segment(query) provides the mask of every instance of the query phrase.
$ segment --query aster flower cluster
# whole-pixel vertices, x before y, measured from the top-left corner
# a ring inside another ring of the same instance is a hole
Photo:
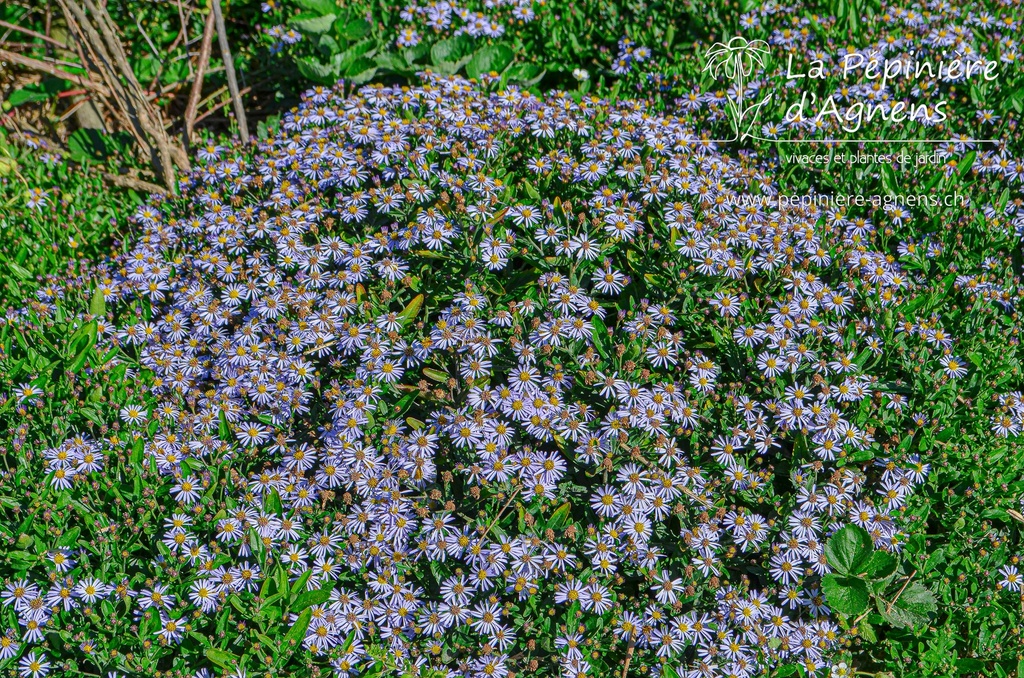
[[[473,38],[499,38],[505,34],[507,25],[511,22],[521,24],[532,22],[536,17],[533,0],[500,0],[484,3],[479,9],[472,5],[446,1],[442,2],[410,3],[400,12],[400,18],[407,24],[401,28],[395,44],[400,47],[412,47],[418,45],[425,37],[436,38],[451,37],[465,34]]]
[[[162,530],[149,546],[165,564],[134,583],[86,577],[93,556],[70,545],[52,552],[49,579],[30,574],[8,586],[3,601],[23,629],[16,642],[35,646],[37,630],[119,601],[139,619],[140,629],[170,656],[191,634],[212,635],[223,612],[295,587],[310,594],[306,611],[289,617],[309,658],[345,677],[376,663],[399,672],[419,665],[463,676],[607,675],[627,654],[637,672],[669,662],[688,676],[749,675],[788,663],[825,671],[842,635],[821,592],[827,537],[849,523],[865,528],[878,549],[899,553],[906,539],[898,513],[931,468],[920,456],[883,456],[877,442],[883,409],[910,420],[901,395],[863,368],[884,346],[873,315],[904,301],[922,281],[871,244],[875,231],[866,220],[809,207],[766,208],[741,196],[778,190],[756,157],[728,157],[695,137],[685,118],[649,112],[641,101],[532,95],[513,87],[493,93],[466,80],[425,75],[423,86],[314,90],[253,157],[219,146],[204,150],[182,200],[151,203],[135,216],[142,235],[98,287],[117,319],[97,323],[98,344],[136,356],[153,387],[118,413],[129,435],[115,441],[74,438],[44,455],[51,488],[79,492],[106,470],[108,459],[133,457],[147,472]],[[941,346],[940,320],[926,317],[906,331]],[[931,367],[956,380],[961,373],[935,353]],[[27,404],[35,395],[27,384],[17,396]]]
[[[612,65],[612,71],[619,75],[623,75],[633,70],[635,64],[642,64],[650,58],[651,54],[651,50],[647,47],[638,45],[632,40],[628,38],[622,38],[618,44],[618,53]]]

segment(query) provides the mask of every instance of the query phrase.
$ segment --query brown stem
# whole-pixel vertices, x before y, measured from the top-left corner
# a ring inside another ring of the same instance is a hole
[[[499,522],[504,512],[511,504],[518,495],[523,486],[521,484],[510,497],[506,503],[499,512],[493,521],[488,526],[481,536],[479,541],[482,543],[484,539],[492,528]]]
[[[239,126],[240,137],[244,145],[249,143],[249,137],[245,113],[240,94],[227,37],[225,24],[219,0],[211,0],[217,28],[219,44],[226,71],[229,89],[231,93],[235,115]]]
[[[106,96],[110,95],[109,89],[102,84],[56,67],[46,62],[5,50],[0,49],[0,59],[14,63],[30,69],[46,73],[55,77],[64,79]]]
[[[207,17],[204,28],[196,72],[185,113],[185,143],[192,143],[195,120],[202,91],[203,82],[210,58],[215,18],[212,11]]]
[[[887,614],[890,613],[892,608],[898,600],[916,574],[916,568],[908,577],[901,588],[892,601],[887,604],[886,611]]]
[[[34,37],[49,43],[61,49],[68,49],[65,44],[46,35],[5,21],[0,20],[0,27],[7,28],[28,36]]]
[[[621,678],[626,678],[628,674],[629,666],[635,650],[635,639],[633,634],[631,633],[627,648],[627,653],[621,676]]]
[[[117,186],[139,190],[163,195],[167,195],[167,189],[159,185],[141,180],[125,175],[117,175],[109,173],[103,173],[104,178]]]
[[[196,119],[196,123],[198,123],[227,105],[227,101],[216,104],[213,108],[211,108],[205,112]],[[246,87],[245,89],[241,90],[240,95],[246,94],[251,91],[251,87]],[[323,347],[317,347],[318,350]]]

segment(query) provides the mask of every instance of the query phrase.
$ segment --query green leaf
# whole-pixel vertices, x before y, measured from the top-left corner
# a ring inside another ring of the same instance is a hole
[[[334,64],[326,65],[311,57],[301,57],[296,60],[296,64],[300,73],[310,80],[324,84],[331,84],[338,79],[340,74]]]
[[[15,275],[17,277],[22,280],[27,280],[32,277],[32,273],[20,265],[10,260],[6,265]]]
[[[368,60],[373,54],[374,41],[371,39],[366,39],[355,43],[335,57],[332,63],[336,65],[338,72],[346,72],[359,57],[366,56]],[[370,66],[376,66],[376,61],[370,61]]]
[[[97,325],[94,320],[83,327],[85,331],[83,335],[84,339],[77,342],[79,347],[68,368],[74,373],[80,372],[88,358],[97,338]]]
[[[551,515],[547,523],[547,528],[553,530],[557,534],[570,522],[571,516],[571,506],[567,501],[557,508]]]
[[[448,380],[449,376],[448,374],[439,370],[431,368],[423,368],[423,374],[430,379],[437,382],[444,382]]]
[[[274,515],[280,515],[282,512],[282,503],[279,494],[276,489],[271,489],[271,490],[264,503],[266,510]]]
[[[864,574],[871,579],[878,580],[887,578],[895,572],[897,567],[897,561],[891,554],[885,551],[878,550],[873,552],[864,569]]]
[[[437,43],[431,48],[430,52],[432,63],[436,66],[445,63],[453,63],[470,53],[472,46],[472,40],[465,34],[461,34],[455,37],[442,40]]]
[[[466,66],[466,73],[471,78],[479,78],[482,74],[494,72],[501,73],[510,64],[514,57],[512,50],[505,45],[486,45],[477,51]]]
[[[593,327],[592,338],[594,346],[600,356],[607,360],[609,355],[604,343],[604,339],[608,336],[607,328],[600,316],[595,315],[590,319]]]
[[[287,649],[299,646],[304,638],[312,617],[312,610],[306,609],[301,612],[296,620],[283,639],[283,646]]]
[[[324,15],[332,13],[338,8],[335,0],[294,0],[295,4],[299,6],[300,8],[320,15]]]
[[[401,53],[407,64],[414,64],[429,53],[429,46],[424,42],[417,43],[417,45],[403,49]]]
[[[409,65],[402,56],[396,53],[388,52],[383,52],[376,55],[374,60],[378,67],[384,69],[395,72],[404,72],[409,70]]]
[[[969,151],[957,165],[957,174],[962,181],[971,170],[976,156],[976,151]]]
[[[89,311],[92,316],[99,317],[105,316],[106,312],[105,298],[101,288],[97,287],[90,301]]]
[[[528,88],[533,86],[540,82],[546,73],[540,66],[530,63],[519,63],[511,65],[505,75],[507,81]]]
[[[317,47],[321,54],[327,57],[331,57],[342,52],[341,46],[335,38],[327,34],[321,34],[317,42]]]
[[[357,40],[364,37],[370,33],[372,28],[371,24],[364,19],[357,19],[348,22],[340,32],[342,36],[348,40]]]
[[[313,606],[321,604],[329,600],[333,587],[328,587],[310,591],[306,591],[298,595],[290,608],[292,612],[299,612]]]
[[[219,415],[219,425],[218,430],[221,440],[228,441],[232,441],[231,429],[228,421],[223,411],[221,411]]]
[[[937,607],[934,595],[922,583],[915,582],[906,588],[895,602],[890,604],[879,599],[877,604],[879,611],[886,620],[893,625],[902,628],[912,628],[927,623],[930,614],[936,611]]]
[[[210,661],[223,669],[227,670],[233,668],[238,663],[238,657],[231,653],[211,647],[205,650],[205,655]]]
[[[37,91],[30,87],[22,87],[13,91],[7,100],[13,108],[24,103],[29,103],[48,100],[52,95],[44,91]]]
[[[267,636],[261,633],[256,633],[257,639],[265,646],[266,650],[276,657],[277,653],[280,648],[280,644],[274,641]]]
[[[858,615],[867,610],[870,598],[865,581],[851,577],[840,577],[830,573],[822,579],[822,589],[828,604],[834,611],[848,615]]]
[[[331,27],[337,17],[332,13],[321,16],[313,13],[305,13],[292,17],[289,21],[289,25],[301,32],[314,35],[318,35],[327,32]]]
[[[75,545],[81,532],[81,528],[75,527],[66,532],[57,540],[56,545],[58,547],[71,547]]]
[[[291,585],[291,595],[296,598],[300,591],[306,590],[306,585],[312,573],[312,570],[307,570]]]
[[[862,573],[864,568],[872,554],[872,540],[867,531],[860,527],[852,524],[846,526],[838,531],[829,538],[825,548],[825,552],[828,565],[842,575],[854,575]]]
[[[405,413],[411,406],[418,394],[418,392],[414,391],[403,395],[396,403],[394,407],[394,414],[399,416]]]

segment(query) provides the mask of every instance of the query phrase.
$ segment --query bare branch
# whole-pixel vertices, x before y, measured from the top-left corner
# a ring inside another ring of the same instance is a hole
[[[6,50],[0,49],[0,60],[5,60],[22,66],[29,69],[46,73],[55,77],[64,79],[105,96],[110,96],[110,90],[102,84],[95,81],[56,67],[44,61],[25,56]]]
[[[163,195],[167,194],[167,189],[159,185],[138,179],[125,175],[117,175],[109,173],[104,173],[103,176],[114,185],[122,187],[140,190],[150,193],[155,193]]]
[[[203,82],[210,58],[212,45],[212,39],[215,22],[214,12],[211,12],[207,17],[204,28],[196,72],[185,113],[185,137],[186,143],[192,143],[195,120],[202,91]]]
[[[226,33],[226,29],[220,4],[220,0],[211,0],[213,7],[213,11],[217,25],[218,39],[225,67],[229,87],[233,101],[235,114],[243,144],[248,144],[249,138],[244,108],[242,103]]]
[[[49,43],[61,49],[67,50],[67,46],[65,44],[46,35],[5,21],[0,20],[0,27],[7,28],[25,35],[37,38]]]

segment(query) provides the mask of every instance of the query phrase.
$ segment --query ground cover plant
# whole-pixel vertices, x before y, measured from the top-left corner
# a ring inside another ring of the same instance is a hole
[[[423,34],[428,56],[351,70],[357,81],[317,87],[250,148],[215,141],[199,151],[179,197],[109,203],[88,194],[88,172],[74,195],[41,166],[20,155],[4,178],[19,239],[4,247],[6,315],[0,328],[4,435],[1,667],[21,675],[480,675],[663,676],[1020,674],[1023,607],[1019,558],[1024,486],[1018,304],[1021,224],[1016,7],[925,6],[744,7],[720,27],[767,41],[772,55],[740,85],[718,81],[707,63],[623,36],[614,45],[633,60],[601,83],[578,76],[552,91],[511,71],[543,51],[490,35]],[[911,48],[919,60],[947,51],[1009,64],[998,84],[953,77],[848,86],[833,70],[816,91],[841,103],[842,115],[775,124],[802,91],[777,84],[840,52],[904,59]],[[886,139],[944,138],[932,162],[911,168],[855,163],[818,172],[787,159],[778,138],[855,138],[871,133]],[[969,195],[963,203],[907,207],[881,202],[851,209],[782,197],[902,192]],[[866,104],[924,103],[951,100],[944,121],[927,105],[916,124],[854,123]],[[523,21],[515,40],[557,14],[557,7],[501,5]],[[82,246],[46,241],[56,219],[82,221]],[[370,13],[366,24],[382,46],[409,40]],[[104,258],[106,209],[125,235],[118,251]],[[440,16],[411,8],[401,19],[414,27]],[[455,6],[437,9],[457,30],[466,20]],[[740,114],[757,104],[758,124]]]

